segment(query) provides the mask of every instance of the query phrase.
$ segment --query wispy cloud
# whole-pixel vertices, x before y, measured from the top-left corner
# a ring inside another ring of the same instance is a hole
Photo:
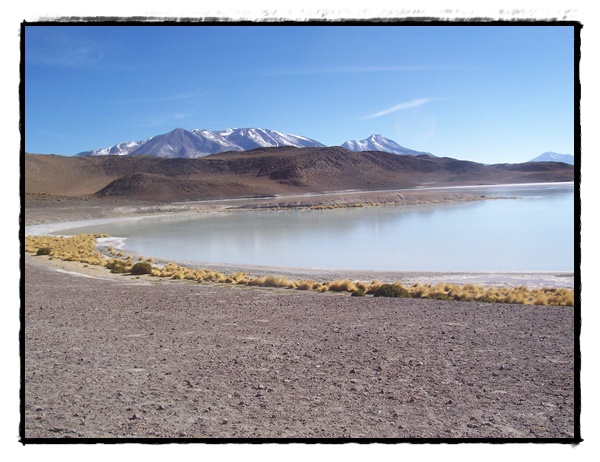
[[[423,98],[419,99],[415,99],[410,101],[400,103],[392,107],[364,117],[362,117],[362,120],[366,120],[375,118],[399,111],[415,108],[423,105],[428,103],[433,100],[430,98]]]

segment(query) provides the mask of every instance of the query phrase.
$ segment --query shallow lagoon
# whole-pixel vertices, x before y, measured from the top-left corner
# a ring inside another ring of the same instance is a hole
[[[303,210],[223,213],[154,217],[137,220],[124,220],[62,230],[64,234],[97,232],[125,238],[125,249],[138,254],[177,261],[314,268],[401,271],[459,271],[478,272],[501,271],[574,271],[575,255],[574,184],[525,185],[465,188],[470,193],[489,196],[514,196],[518,198],[444,204],[354,208],[327,210]]]

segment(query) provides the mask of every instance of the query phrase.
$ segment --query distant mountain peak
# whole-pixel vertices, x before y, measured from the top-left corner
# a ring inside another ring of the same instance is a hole
[[[544,153],[528,162],[561,162],[569,164],[574,166],[574,156],[570,154],[562,154],[548,151]]]
[[[364,140],[350,140],[343,143],[341,146],[354,152],[371,151],[380,151],[402,155],[431,155],[430,153],[422,152],[406,148],[392,140],[385,137],[379,134],[373,134]]]

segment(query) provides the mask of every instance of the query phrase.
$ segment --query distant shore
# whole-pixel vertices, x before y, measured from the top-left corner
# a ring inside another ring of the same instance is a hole
[[[484,196],[456,190],[474,188],[467,186],[367,191],[339,191],[324,193],[278,196],[244,197],[189,201],[139,201],[108,199],[60,197],[30,194],[26,196],[25,217],[25,225],[29,226],[47,223],[87,220],[103,218],[119,218],[141,216],[245,210],[264,210],[379,206],[402,205],[416,205],[514,198],[510,197]],[[487,184],[476,187],[487,187]]]

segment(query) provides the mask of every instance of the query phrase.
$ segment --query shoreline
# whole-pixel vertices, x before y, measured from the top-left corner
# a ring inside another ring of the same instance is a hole
[[[153,258],[153,267],[163,267],[171,263],[194,270],[208,270],[226,274],[244,272],[250,277],[261,277],[274,276],[297,281],[307,279],[322,283],[340,280],[359,282],[401,283],[405,286],[420,285],[453,284],[461,286],[472,284],[486,288],[508,288],[525,287],[529,289],[575,289],[574,273],[565,271],[478,272],[474,271],[450,271],[446,272],[422,271],[396,271],[311,268],[217,263],[203,263],[180,260]],[[81,263],[55,259],[51,260],[25,253],[26,262],[37,264],[78,275],[103,279],[122,279],[122,274],[114,274],[105,268],[90,266]],[[109,244],[100,244],[97,249],[106,257],[110,257]],[[126,252],[136,262],[140,255],[130,252]],[[132,282],[148,283],[146,277],[140,280],[131,278]]]
[[[319,194],[256,198],[239,198],[201,201],[158,203],[98,201],[91,204],[71,204],[61,207],[49,203],[32,208],[26,206],[25,235],[35,235],[55,233],[63,229],[86,225],[100,224],[120,220],[141,220],[149,217],[193,215],[199,213],[220,213],[277,210],[284,204],[285,209],[327,208],[365,206],[419,205],[426,203],[448,203],[479,200],[509,199],[503,196],[477,196],[444,192],[440,193],[431,190],[447,189],[499,187],[516,185],[480,185],[472,186],[433,187],[416,190],[372,191],[351,191]],[[253,276],[277,275],[295,279],[310,279],[327,281],[343,279],[359,281],[401,282],[406,285],[446,283],[463,285],[474,284],[490,287],[565,288],[575,289],[574,271],[414,271],[311,268],[186,261],[181,259],[169,260],[155,258],[156,262],[165,265],[170,262],[196,269],[208,268],[225,273],[244,271]],[[100,244],[98,249],[107,256],[108,245]],[[37,218],[32,220],[28,216],[33,211]],[[358,198],[359,202],[349,199],[350,195]],[[530,183],[515,186],[535,186]],[[558,183],[544,183],[544,185],[554,185]],[[297,198],[304,199],[298,203]],[[135,257],[140,257],[129,251]]]
[[[404,205],[417,205],[471,201],[506,199],[516,199],[514,197],[484,196],[458,192],[462,188],[489,188],[503,185],[485,185],[467,186],[437,187],[412,189],[341,191],[273,196],[247,197],[236,197],[188,201],[140,201],[109,199],[81,198],[47,198],[41,199],[34,195],[25,196],[25,227],[29,226],[67,221],[74,221],[107,218],[123,218],[139,216],[150,216],[193,213],[224,212],[255,210],[299,209]],[[522,184],[526,186],[536,184]]]
[[[34,194],[24,196],[24,227],[70,221],[84,221],[100,219],[160,216],[162,215],[261,210],[276,210],[280,207],[287,209],[317,209],[343,207],[368,207],[465,202],[486,200],[519,199],[514,196],[489,196],[458,192],[462,189],[468,191],[481,188],[526,187],[568,185],[575,185],[571,182],[525,183],[480,185],[435,186],[410,189],[376,190],[355,190],[268,196],[234,197],[215,199],[203,199],[191,201],[150,201],[85,198],[40,198]]]

